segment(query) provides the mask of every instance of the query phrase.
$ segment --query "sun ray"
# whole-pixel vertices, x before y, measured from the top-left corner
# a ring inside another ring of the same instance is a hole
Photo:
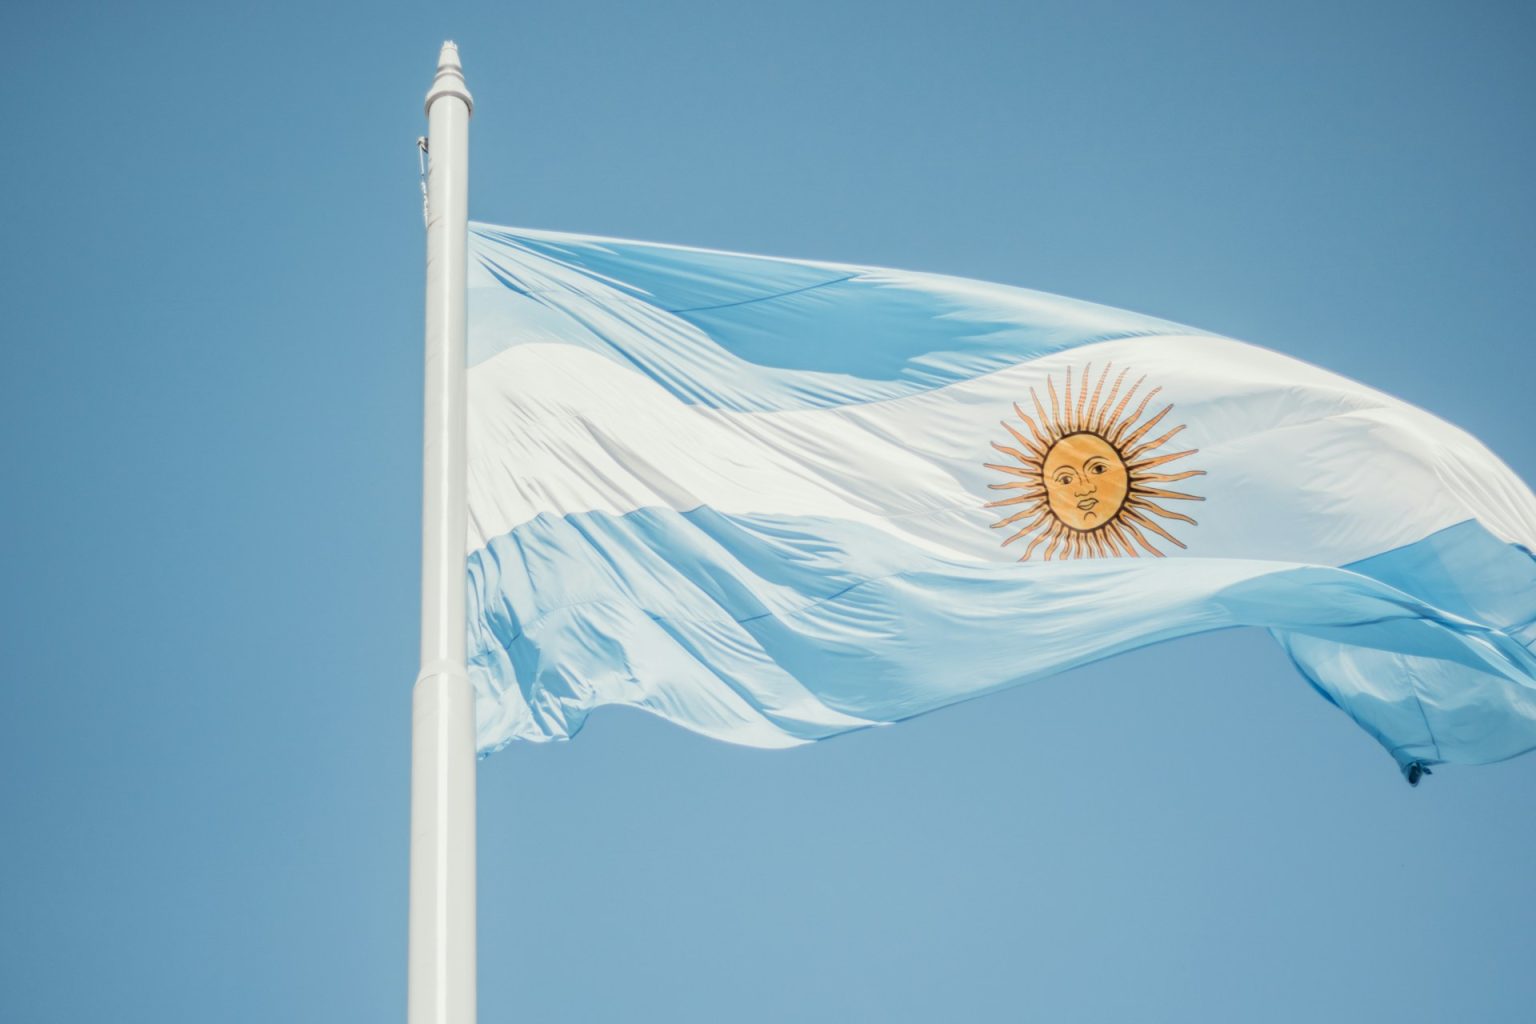
[[[1137,496],[1181,500],[1205,501],[1204,497],[1181,492],[1133,485],[1130,493]]]
[[[1117,558],[1121,556],[1135,558],[1140,556],[1126,538],[1118,523],[1110,523],[1105,530],[1105,535],[1115,549]]]
[[[1104,420],[1108,419],[1110,407],[1114,402],[1120,387],[1129,370],[1128,366],[1122,369],[1116,377],[1109,394],[1105,399],[1104,403],[1099,412],[1099,421],[1089,426],[1095,433],[1103,434],[1105,426]]]
[[[1105,382],[1112,367],[1112,362],[1106,364],[1094,389],[1088,405],[1086,416],[1083,421],[1084,429],[1091,430],[1098,408],[1099,399]]]
[[[1057,560],[1065,560],[1078,557],[1076,551],[1078,539],[1075,533],[1069,529],[1065,534],[1065,542],[1062,548],[1056,556]]]
[[[1137,428],[1132,433],[1125,437],[1116,439],[1116,446],[1125,454],[1133,446],[1166,416],[1174,408],[1171,404],[1166,406],[1159,412]],[[1122,457],[1129,458],[1129,453]]]
[[[1119,446],[1124,433],[1139,421],[1149,403],[1162,389],[1159,385],[1146,394],[1138,405],[1134,413],[1122,420],[1113,433],[1106,438],[1114,445]]]
[[[1149,529],[1181,548],[1185,548],[1186,546],[1156,522],[1142,515],[1135,509],[1128,506],[1123,509],[1123,514],[1128,521],[1146,529]]]
[[[1007,482],[988,484],[989,489],[1010,489],[1033,488],[1039,489],[1043,487],[1043,483],[1040,479],[1030,480],[1006,481]]]
[[[1150,459],[1143,460],[1133,464],[1128,464],[1128,468],[1133,472],[1152,468],[1196,453],[1199,449],[1191,449],[1167,454]]]
[[[1208,475],[1202,470],[1192,470],[1171,474],[1148,473],[1133,469],[1130,475],[1134,481],[1169,482],[1176,482],[1196,476]]]
[[[1031,555],[1038,546],[1056,533],[1061,527],[1061,523],[1054,523],[1050,528],[1036,536],[1026,548],[1019,561],[1027,561]]]
[[[1099,530],[1089,535],[1092,544],[1096,551],[1097,557],[1113,557],[1114,553],[1107,548],[1104,536]]]
[[[1063,541],[1066,530],[1065,525],[1058,522],[1052,529],[1049,534],[1050,541],[1042,555],[1042,560],[1046,561],[1050,561],[1059,544]]]
[[[1148,452],[1153,451],[1165,444],[1175,436],[1187,427],[1181,423],[1154,440],[1144,442],[1136,447],[1125,452],[1124,458],[1128,464]],[[1129,441],[1125,447],[1129,449]]]
[[[1047,377],[1047,388],[1051,404],[1051,421],[1055,429],[1061,430],[1062,422],[1062,416],[1059,408],[1058,397],[1054,383],[1054,378]]]
[[[1127,505],[1156,514],[1166,519],[1172,519],[1186,522],[1192,525],[1198,525],[1196,520],[1185,514],[1166,509],[1151,500],[1138,496],[1133,496],[1127,499]]]
[[[1129,559],[1134,559],[1140,555],[1116,526],[1112,524],[1110,530],[1104,530],[1104,534],[1115,543],[1115,549]]]
[[[1109,523],[1103,531],[1103,535],[1115,553],[1118,558],[1123,551],[1127,557],[1138,557],[1134,549],[1124,543],[1123,539],[1119,534],[1114,523]]]
[[[1049,442],[1054,443],[1059,437],[1055,432],[1052,419],[1047,416],[1041,401],[1035,389],[1031,386],[1030,395],[1038,416],[1041,430],[1047,433]]]
[[[1039,464],[1047,454],[1048,446],[1041,447],[1008,422],[1002,421],[1001,425],[1018,441],[1021,446],[1033,454],[1034,458],[1027,460],[1033,464]]]
[[[1027,456],[1022,452],[1016,449],[995,442],[991,442],[992,446],[995,450],[1014,457],[1021,463],[1032,468],[1040,468],[1040,461]]]
[[[1048,518],[1049,514],[1048,510],[1040,513],[1035,520],[1021,527],[1003,542],[1003,547],[1034,531]],[[1005,524],[999,523],[993,527],[1001,526]]]
[[[1115,524],[1117,530],[1121,531],[1123,535],[1127,535],[1141,547],[1156,557],[1166,557],[1164,553],[1149,542],[1141,531],[1131,522],[1127,520]]]
[[[1010,509],[1011,517],[992,524],[993,528],[1004,526],[1019,518],[1041,510],[1049,511],[1044,500],[1030,496],[1024,496],[1019,498],[1002,501],[989,502],[983,507],[987,509],[995,509],[1008,508],[1013,505],[1028,502],[1032,502],[1021,509],[1015,510]],[[1001,515],[1006,513],[996,513]]]
[[[1024,503],[1032,503],[1023,511],[1028,512],[1047,504],[1046,500],[1040,492],[1024,494],[1007,499],[988,502],[982,507],[987,508],[1001,508]]]
[[[1062,401],[1063,406],[1062,419],[1068,433],[1074,432],[1078,429],[1073,415],[1072,378],[1072,369],[1069,365],[1066,370]]]
[[[1087,421],[1084,415],[1084,410],[1087,397],[1089,379],[1091,375],[1091,362],[1085,366],[1079,382],[1079,394],[1076,407],[1075,426],[1079,430],[1084,429]]]
[[[1013,405],[1015,413],[1029,428],[1031,433],[1042,448],[1048,450],[1053,442],[1043,435],[1042,431],[1038,428],[1035,423],[1024,411],[1016,401]],[[1042,423],[1046,422],[1042,413]],[[1039,404],[1037,399],[1035,405]]]
[[[1038,529],[1038,527],[1030,527],[1032,528],[1021,529],[1010,536],[1003,541],[1003,546],[1006,546]],[[1045,535],[1042,533],[1037,536],[1037,540]],[[1020,561],[1025,560],[1021,557]]]
[[[987,463],[986,468],[994,469],[1021,477],[1038,478],[1039,474],[1025,469],[1021,469],[1009,466]]]
[[[1047,506],[1046,498],[1034,495],[1021,495],[1020,497],[986,503],[985,508],[1006,508],[1010,506],[1027,502],[1030,503],[1006,519],[993,524],[993,528],[1003,526]]]
[[[1146,379],[1144,374],[1132,386],[1125,394],[1106,421],[1103,427],[1099,432],[1101,436],[1108,437],[1112,436],[1114,431],[1118,429],[1122,419],[1121,414]]]

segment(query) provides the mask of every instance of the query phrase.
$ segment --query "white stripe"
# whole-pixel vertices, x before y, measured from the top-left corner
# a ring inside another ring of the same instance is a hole
[[[620,514],[655,505],[684,511],[706,505],[722,513],[835,517],[873,525],[937,555],[970,561],[1013,560],[983,503],[999,494],[986,486],[1003,478],[983,463],[1006,461],[989,444],[1008,440],[1000,422],[1051,374],[1059,387],[1069,366],[1077,379],[1088,362],[1098,371],[1109,361],[1164,388],[1149,413],[1170,402],[1176,406],[1157,431],[1187,423],[1172,447],[1200,449],[1169,469],[1204,469],[1209,474],[1173,486],[1209,499],[1179,503],[1200,525],[1174,524],[1188,554],[1341,565],[1415,541],[1441,528],[1475,517],[1501,538],[1536,549],[1536,500],[1514,475],[1472,437],[1419,409],[1328,372],[1253,346],[1209,336],[1167,336],[1091,344],[942,388],[886,401],[821,409],[739,413],[684,404],[644,376],[608,358],[568,344],[517,345],[472,368],[469,377],[469,551],[535,517],[600,510]]]

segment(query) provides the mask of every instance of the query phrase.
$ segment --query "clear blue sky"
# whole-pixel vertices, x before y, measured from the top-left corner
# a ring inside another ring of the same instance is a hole
[[[1536,274],[1536,17],[1522,4],[695,3],[7,5],[1,13],[5,216],[0,246],[3,666],[0,700],[0,1018],[9,1021],[379,1021],[404,1019],[409,693],[416,661],[423,243],[414,144],[438,43],[458,39],[477,106],[472,128],[471,216],[497,222],[962,274],[1066,293],[1223,331],[1369,382],[1472,430],[1528,480],[1536,480],[1531,293]],[[1536,996],[1528,949],[1536,922],[1536,755],[1485,768],[1445,768],[1412,791],[1377,744],[1310,691],[1264,634],[1235,631],[1161,646],[896,726],[778,754],[719,746],[633,712],[599,713],[574,743],[500,752],[479,766],[482,1021],[1194,1021],[1529,1021]]]

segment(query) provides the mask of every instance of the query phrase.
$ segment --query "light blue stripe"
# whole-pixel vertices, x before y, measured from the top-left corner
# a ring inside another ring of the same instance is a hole
[[[687,403],[740,411],[813,408],[889,399],[937,388],[1066,349],[1102,341],[1173,334],[1205,334],[1164,320],[1030,290],[937,275],[762,257],[472,225],[471,258],[486,274],[470,295],[471,365],[518,344],[553,341],[581,346],[637,370]]]
[[[1536,748],[1536,659],[1528,649],[1536,606],[1536,560],[1470,522],[1345,569],[1211,559],[1136,560],[980,565],[945,561],[904,545],[879,530],[837,520],[646,509],[625,515],[539,516],[470,558],[472,676],[481,698],[482,747],[489,750],[512,738],[544,739],[571,736],[594,707],[614,703],[642,706],[700,732],[742,742],[763,742],[724,723],[697,695],[728,692],[759,715],[764,728],[793,739],[816,739],[867,723],[891,722],[1164,639],[1239,625],[1270,627],[1317,688],[1380,740],[1401,761],[1485,763]],[[666,683],[663,697],[644,689],[657,679]],[[784,694],[803,688],[809,698],[796,704]]]

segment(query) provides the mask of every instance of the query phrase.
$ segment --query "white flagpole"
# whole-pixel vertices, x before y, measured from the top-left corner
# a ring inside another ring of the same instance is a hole
[[[465,434],[467,227],[467,133],[472,104],[454,43],[444,43],[426,105],[429,124],[425,363],[425,405],[421,667],[413,694],[408,983],[409,1024],[473,1024],[476,1018],[475,741],[473,698],[466,672],[465,601],[466,577]]]

